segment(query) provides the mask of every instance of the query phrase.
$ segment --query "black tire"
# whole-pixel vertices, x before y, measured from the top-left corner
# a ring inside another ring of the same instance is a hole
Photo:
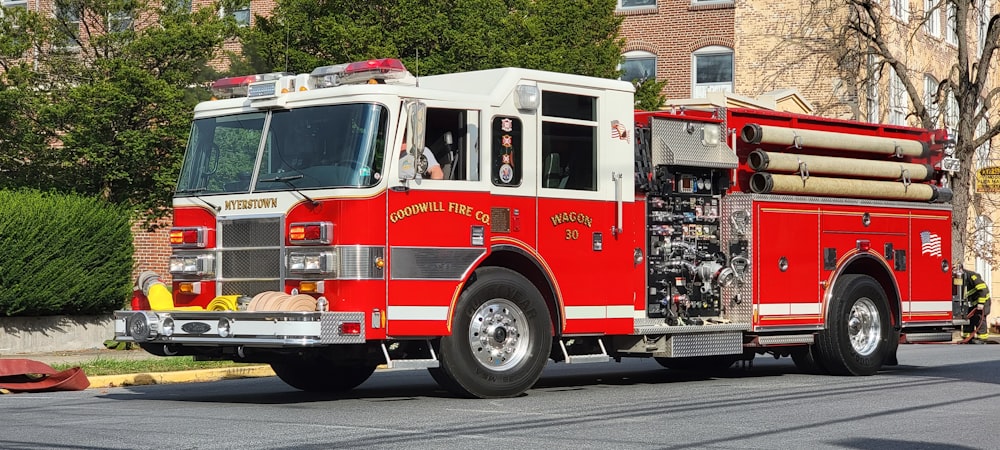
[[[734,363],[740,359],[741,355],[716,355],[714,356],[688,357],[674,358],[655,357],[656,362],[668,369],[675,370],[697,372],[720,372],[729,369]]]
[[[891,344],[892,329],[886,297],[879,283],[870,276],[862,275],[843,275],[835,284],[827,319],[827,328],[818,334],[814,347],[815,355],[828,372],[835,375],[850,375],[865,376],[875,374],[886,360]]]
[[[350,390],[361,384],[369,378],[378,366],[371,364],[335,364],[327,362],[271,362],[270,364],[276,375],[285,383],[297,389],[309,392],[342,392]]]
[[[459,396],[474,398],[501,398],[519,395],[534,385],[548,360],[552,343],[552,326],[548,308],[540,293],[526,278],[508,269],[496,267],[484,267],[477,270],[458,299],[454,315],[451,335],[442,337],[439,348],[440,367],[429,371],[442,387]]]
[[[811,345],[791,351],[791,357],[796,367],[802,372],[807,374],[824,375],[829,373],[816,357],[816,352]]]

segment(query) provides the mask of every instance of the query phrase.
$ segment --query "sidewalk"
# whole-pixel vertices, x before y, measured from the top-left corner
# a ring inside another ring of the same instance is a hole
[[[125,374],[118,375],[88,376],[90,383],[90,389],[158,384],[175,383],[205,382],[226,379],[275,376],[273,370],[267,364],[221,368],[179,371]],[[97,360],[144,360],[161,358],[139,349],[125,350],[110,350],[102,347],[88,350],[25,354],[0,354],[0,359],[27,359],[51,365],[56,364],[80,364]]]

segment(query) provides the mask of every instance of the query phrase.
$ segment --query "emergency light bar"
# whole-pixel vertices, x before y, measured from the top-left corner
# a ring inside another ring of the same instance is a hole
[[[400,80],[411,76],[400,60],[387,58],[363,61],[319,67],[313,70],[310,74],[313,86],[317,88],[335,87],[344,84],[361,83],[384,83],[391,80]]]
[[[212,83],[211,88],[214,99],[225,99],[239,97],[248,97],[255,100],[271,99],[290,92],[307,90],[311,88],[324,88],[350,84],[368,83],[373,84],[382,84],[392,81],[396,82],[414,79],[399,59],[386,58],[354,62],[320,67],[307,74],[296,75],[284,72],[278,72],[223,78]]]
[[[278,80],[283,76],[291,74],[281,72],[275,72],[271,73],[231,77],[219,79],[212,83],[211,88],[214,98],[219,99],[224,99],[247,96],[249,87],[253,83],[264,81]]]

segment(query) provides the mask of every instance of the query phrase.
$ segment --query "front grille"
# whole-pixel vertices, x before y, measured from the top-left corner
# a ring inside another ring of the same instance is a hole
[[[280,217],[267,217],[265,218],[235,219],[220,220],[218,224],[218,236],[220,265],[219,278],[220,288],[222,295],[242,294],[251,297],[263,291],[282,291],[282,222]]]

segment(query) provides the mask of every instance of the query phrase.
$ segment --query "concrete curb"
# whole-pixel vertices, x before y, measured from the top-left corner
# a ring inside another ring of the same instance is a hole
[[[90,385],[88,389],[178,383],[208,382],[217,380],[276,376],[270,366],[266,365],[252,366],[179,371],[97,376],[89,376]]]

